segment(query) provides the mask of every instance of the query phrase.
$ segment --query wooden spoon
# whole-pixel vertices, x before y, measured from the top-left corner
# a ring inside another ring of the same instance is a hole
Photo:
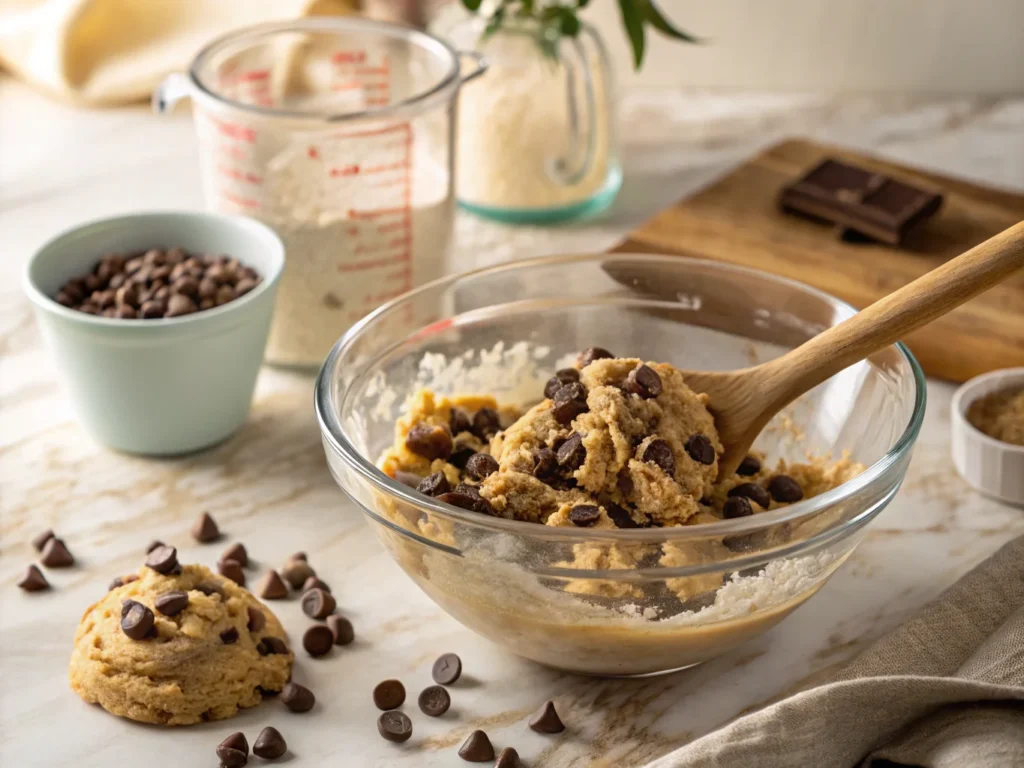
[[[719,474],[724,477],[734,472],[765,425],[783,408],[802,394],[840,371],[942,315],[999,282],[1024,265],[1024,222],[1020,222],[874,303],[854,316],[823,332],[782,356],[758,366],[738,370],[718,372],[681,371],[692,390],[709,395],[709,406],[725,452],[719,460]]]

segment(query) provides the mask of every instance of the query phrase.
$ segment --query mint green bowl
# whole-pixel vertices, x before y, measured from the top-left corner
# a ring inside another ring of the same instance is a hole
[[[23,285],[59,374],[83,427],[98,441],[115,450],[148,455],[173,455],[197,450],[223,441],[246,421],[268,334],[276,292],[284,264],[284,245],[269,227],[248,218],[199,212],[156,212],[123,215],[78,226],[52,239],[30,258],[23,275]],[[129,253],[178,246],[196,252],[228,255],[255,269],[264,279],[254,290],[220,307],[177,318],[137,320],[103,318],[63,307],[51,298],[68,279],[88,272],[103,255],[112,252]]]

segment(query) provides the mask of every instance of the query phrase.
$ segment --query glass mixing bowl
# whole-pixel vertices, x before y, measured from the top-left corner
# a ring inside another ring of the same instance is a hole
[[[805,285],[757,271],[696,259],[633,254],[541,258],[445,278],[402,296],[360,321],[332,348],[316,383],[316,406],[328,463],[339,485],[365,511],[380,540],[403,569],[439,605],[463,624],[512,652],[562,670],[601,675],[644,675],[676,670],[717,656],[770,628],[816,592],[853,551],[865,527],[894,497],[906,472],[925,409],[925,381],[918,364],[904,346],[896,344],[851,367],[806,394],[772,422],[755,444],[770,460],[847,455],[866,469],[835,489],[772,512],[693,526],[610,531],[552,527],[472,513],[428,498],[382,473],[374,464],[391,441],[407,397],[424,385],[443,395],[487,391],[512,404],[539,400],[543,381],[584,347],[601,346],[619,354],[701,370],[741,368],[776,356],[855,313],[849,305]]]

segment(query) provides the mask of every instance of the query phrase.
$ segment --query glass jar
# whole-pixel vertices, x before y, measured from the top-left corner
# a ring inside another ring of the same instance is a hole
[[[483,20],[475,17],[454,26],[446,35],[460,47],[473,48],[488,59],[487,81],[467,86],[461,94],[456,142],[456,195],[460,206],[480,215],[508,222],[552,222],[596,213],[610,206],[621,185],[613,76],[607,51],[597,31],[584,24],[577,38],[545,38],[542,26],[532,19],[508,19],[497,32],[484,35]]]

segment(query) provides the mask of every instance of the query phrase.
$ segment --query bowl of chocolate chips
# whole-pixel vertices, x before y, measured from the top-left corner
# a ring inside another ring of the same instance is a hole
[[[83,427],[98,441],[116,450],[147,455],[175,455],[217,444],[237,430],[246,419],[269,330],[277,286],[284,266],[284,245],[270,228],[244,217],[195,212],[162,212],[124,215],[75,227],[49,241],[30,258],[22,280],[46,343]]]

